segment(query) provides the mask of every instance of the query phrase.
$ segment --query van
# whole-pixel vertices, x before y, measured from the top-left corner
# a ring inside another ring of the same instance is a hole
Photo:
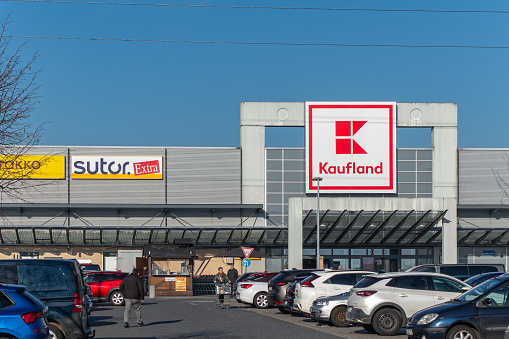
[[[75,339],[92,338],[96,333],[90,328],[86,306],[86,289],[79,263],[75,260],[55,259],[13,259],[11,260],[0,260],[0,283],[20,285],[26,286],[26,290],[44,303],[50,309],[47,317],[49,330],[52,338],[63,339]]]
[[[473,276],[484,273],[493,272],[505,272],[505,266],[502,264],[428,264],[416,266],[406,271],[428,272],[432,272],[445,274],[456,278],[461,280],[465,280]]]

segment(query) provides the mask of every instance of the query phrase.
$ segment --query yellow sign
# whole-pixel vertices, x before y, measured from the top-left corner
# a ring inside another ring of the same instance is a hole
[[[186,291],[187,287],[187,285],[186,281],[187,281],[186,277],[176,277],[175,290],[176,291]]]
[[[4,179],[11,179],[15,180],[24,179],[65,179],[65,156],[35,155],[27,155],[17,156],[14,155],[10,156],[0,156],[0,177]]]

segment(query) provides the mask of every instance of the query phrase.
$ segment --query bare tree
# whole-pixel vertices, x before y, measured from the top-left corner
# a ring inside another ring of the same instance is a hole
[[[6,198],[11,201],[16,200],[26,201],[26,192],[49,183],[30,179],[35,171],[40,171],[44,161],[49,161],[49,156],[43,156],[36,166],[27,164],[21,160],[40,140],[43,125],[32,127],[29,121],[39,102],[39,97],[37,93],[39,86],[36,81],[41,69],[35,66],[38,56],[37,52],[26,59],[22,56],[24,44],[14,45],[13,38],[6,34],[9,23],[8,17],[0,25],[0,186],[1,202]]]

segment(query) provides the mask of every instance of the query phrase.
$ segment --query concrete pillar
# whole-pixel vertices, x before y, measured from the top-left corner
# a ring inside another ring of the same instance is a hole
[[[303,207],[303,199],[298,197],[288,199],[288,243],[288,269],[296,268],[298,269],[302,268],[303,262],[303,231],[302,233],[303,221],[302,213]]]
[[[433,171],[434,197],[444,199],[444,209],[448,210],[442,223],[442,263],[457,264],[457,228],[458,222],[457,218],[458,176],[457,128],[458,127],[434,127],[432,130],[432,146],[434,150]]]

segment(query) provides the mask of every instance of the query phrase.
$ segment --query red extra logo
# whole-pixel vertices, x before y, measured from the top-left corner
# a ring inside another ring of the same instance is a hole
[[[143,162],[133,163],[134,170],[134,174],[137,176],[139,175],[156,174],[160,173],[160,168],[159,161],[157,160],[152,160],[154,161],[149,161]]]
[[[367,152],[355,141],[353,137],[368,121],[336,121],[336,154],[367,154]]]

